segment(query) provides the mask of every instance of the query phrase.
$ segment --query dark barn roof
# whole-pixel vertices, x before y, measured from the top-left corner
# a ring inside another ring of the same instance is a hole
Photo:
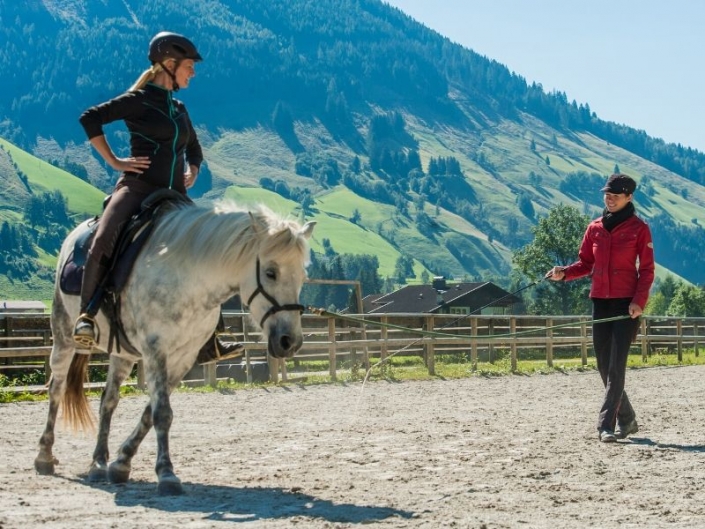
[[[369,300],[370,310],[366,310],[369,304],[365,303],[366,312],[373,313],[438,313],[444,307],[460,306],[469,308],[471,312],[485,306],[508,307],[522,300],[490,282],[477,282],[475,283],[467,283],[447,284],[445,290],[437,290],[431,285],[408,285],[394,292]]]

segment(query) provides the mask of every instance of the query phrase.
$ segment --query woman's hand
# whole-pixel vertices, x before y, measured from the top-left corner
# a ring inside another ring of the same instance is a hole
[[[114,169],[121,172],[130,172],[140,174],[145,170],[149,168],[151,162],[149,157],[144,156],[136,157],[120,158],[116,157],[109,145],[104,135],[100,135],[89,139],[92,145],[106,162]]]
[[[562,281],[565,277],[564,267],[560,266],[556,266],[549,270],[544,277],[554,281]]]
[[[184,173],[184,184],[186,189],[190,189],[195,183],[199,172],[199,168],[194,165],[189,165],[188,171]]]
[[[638,317],[643,313],[643,309],[638,305],[634,303],[630,303],[629,308],[629,314],[632,319],[634,319]]]
[[[140,156],[142,157],[115,158],[111,164],[111,167],[116,170],[122,172],[128,172],[140,174],[145,170],[149,168],[151,161],[148,156]]]

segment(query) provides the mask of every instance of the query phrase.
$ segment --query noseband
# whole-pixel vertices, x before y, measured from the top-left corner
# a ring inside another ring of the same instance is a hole
[[[300,304],[290,304],[280,305],[275,298],[265,291],[260,279],[260,261],[258,256],[256,263],[256,274],[257,286],[256,290],[252,293],[247,302],[247,306],[251,306],[252,301],[258,294],[262,294],[272,305],[268,311],[264,315],[261,320],[260,325],[263,328],[265,322],[268,317],[280,311],[298,311],[303,314],[305,307]]]

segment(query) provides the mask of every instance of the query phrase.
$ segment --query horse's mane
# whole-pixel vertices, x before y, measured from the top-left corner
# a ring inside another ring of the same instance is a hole
[[[233,266],[245,259],[254,258],[257,254],[276,255],[282,260],[302,259],[307,266],[309,257],[308,242],[301,232],[301,226],[295,221],[283,218],[261,204],[249,209],[245,209],[228,200],[211,203],[211,205],[179,205],[167,213],[159,220],[151,237],[150,245],[161,258],[171,260],[186,260],[197,256],[201,259],[219,262],[227,266]]]

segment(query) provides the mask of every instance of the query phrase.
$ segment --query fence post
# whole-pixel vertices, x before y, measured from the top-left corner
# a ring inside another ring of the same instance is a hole
[[[350,345],[349,353],[348,357],[350,366],[356,365],[357,361],[357,348],[355,344],[357,337],[357,328],[352,326],[354,324],[348,324]]]
[[[381,318],[382,327],[381,325],[381,340],[382,340],[380,352],[380,361],[384,360],[388,355],[388,345],[387,341],[388,337],[388,330],[387,326],[388,320],[388,316],[384,315]],[[369,370],[369,365],[365,368]]]
[[[682,347],[683,343],[682,334],[682,319],[678,318],[676,322],[677,342],[677,355],[679,363],[683,361],[683,354]]]
[[[471,320],[471,359],[472,371],[477,371],[477,364],[478,348],[477,341],[478,323],[478,319],[474,316]]]
[[[252,372],[249,348],[245,348],[244,356],[246,381],[249,385],[252,383]],[[249,342],[249,336],[247,324],[248,324],[245,314],[243,313],[241,317],[241,322],[243,334],[243,342]],[[278,381],[278,373],[276,369],[273,369],[269,361],[269,356],[265,352],[268,365],[270,382],[277,383]]]
[[[693,327],[693,341],[694,353],[695,357],[699,357],[698,342],[698,326],[697,322],[694,322]]]
[[[435,345],[432,337],[426,344],[426,363],[429,375],[435,375]],[[426,316],[426,328],[429,332],[434,330],[435,319],[434,316]]]
[[[216,371],[217,367],[216,363],[210,363],[203,366],[204,374],[205,384],[214,388],[217,386],[217,378]]]
[[[647,362],[648,352],[648,323],[646,319],[642,317],[640,324],[642,337],[641,340],[641,344],[642,362],[645,363]]]
[[[45,359],[44,365],[45,373],[45,380],[47,384],[50,380],[52,374],[50,361],[51,355],[48,355]],[[48,329],[43,332],[43,345],[47,346],[51,345],[51,331]]]
[[[515,336],[517,324],[516,317],[511,316],[510,319],[510,334],[513,335],[511,339],[511,371],[516,373],[517,369],[517,337]]]
[[[359,316],[364,318],[365,314],[364,309],[362,298],[362,291],[360,282],[356,281],[354,286],[356,297],[357,308],[357,312]],[[369,353],[369,349],[367,343],[363,347],[363,362],[367,371],[370,367]],[[366,326],[363,322],[361,325],[361,336],[366,343],[367,339]]]
[[[488,352],[489,362],[494,365],[494,342],[492,338],[489,338],[488,343]],[[494,319],[490,318],[488,321],[488,336],[494,335]]]
[[[553,367],[553,344],[552,340],[553,334],[553,329],[551,329],[553,322],[552,318],[548,318],[546,321],[546,339],[547,337],[546,346],[546,358],[548,367]]]
[[[587,366],[587,328],[586,319],[583,317],[580,318],[581,323],[580,327],[581,341],[581,362],[582,366]]]
[[[144,368],[144,364],[142,360],[137,361],[137,387],[142,391],[146,390],[146,385]]]
[[[282,382],[286,382],[289,378],[289,374],[286,369],[286,358],[277,358],[279,365],[279,370],[282,376]],[[265,353],[267,354],[267,358],[269,358],[269,353]]]
[[[336,331],[335,318],[328,318],[328,329],[329,351],[329,373],[332,380],[337,380],[336,365]]]

